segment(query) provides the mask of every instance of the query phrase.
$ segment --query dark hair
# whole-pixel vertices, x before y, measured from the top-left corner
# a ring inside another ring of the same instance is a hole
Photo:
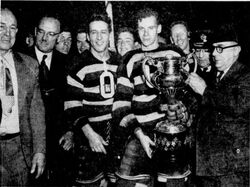
[[[61,31],[62,32],[68,32],[72,33],[72,29],[69,25],[65,24],[62,24]]]
[[[116,39],[118,39],[120,33],[127,32],[131,33],[133,36],[135,41],[135,34],[134,30],[130,27],[125,27],[127,26],[119,28],[116,34]]]
[[[76,34],[81,33],[89,33],[87,32],[87,28],[86,24],[79,24],[79,25],[76,30]]]
[[[147,8],[146,8],[139,10],[137,13],[135,19],[136,17],[136,22],[148,17],[153,16],[156,18],[157,23],[158,25],[160,21],[159,18],[159,14],[155,11],[153,9]]]
[[[111,20],[106,13],[94,13],[90,18],[88,24],[88,33],[90,29],[89,25],[90,27],[90,23],[94,22],[95,21],[102,21],[108,24],[108,28],[110,33],[112,29],[111,28]]]

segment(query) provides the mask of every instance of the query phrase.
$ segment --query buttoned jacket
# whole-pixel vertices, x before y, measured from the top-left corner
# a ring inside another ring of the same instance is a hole
[[[234,172],[249,171],[249,130],[250,120],[249,122],[250,114],[250,72],[248,67],[236,61],[218,84],[217,82],[212,86],[206,88],[202,98],[202,102],[198,114],[198,122],[196,130],[196,169],[197,175],[206,176],[218,176],[228,174]]]

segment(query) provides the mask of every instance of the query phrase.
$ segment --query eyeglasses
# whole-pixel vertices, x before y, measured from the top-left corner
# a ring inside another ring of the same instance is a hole
[[[219,53],[222,53],[224,49],[235,47],[240,45],[236,44],[234,45],[224,47],[220,46],[214,46],[215,50]]]
[[[42,29],[38,28],[37,33],[37,34],[41,36],[42,35],[43,37],[46,33],[46,36],[50,37],[51,38],[52,38],[59,34],[60,33],[50,32],[45,33],[47,32]]]

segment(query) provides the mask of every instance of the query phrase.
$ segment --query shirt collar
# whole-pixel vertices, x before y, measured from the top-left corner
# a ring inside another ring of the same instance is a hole
[[[10,68],[14,68],[15,67],[13,55],[12,50],[10,50],[3,56],[1,57],[5,59],[5,63],[8,63],[5,65],[12,67]]]
[[[48,53],[45,53],[41,52],[35,45],[35,51],[37,58],[39,62],[39,65],[42,60],[44,55],[47,55],[47,58],[44,60],[47,62],[51,62],[52,54],[52,52]]]

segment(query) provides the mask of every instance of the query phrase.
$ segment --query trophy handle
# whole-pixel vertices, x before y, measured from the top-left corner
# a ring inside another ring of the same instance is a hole
[[[194,72],[195,73],[196,73],[198,65],[198,61],[196,56],[193,52],[191,53],[186,57],[183,57],[184,64],[183,62],[182,64],[182,68],[181,68],[183,73],[188,77],[190,73]],[[193,58],[194,62],[194,67],[192,72],[189,72],[185,69],[184,68],[185,65],[188,64],[188,60],[190,59]]]
[[[151,80],[150,73],[150,66],[155,66],[154,61],[154,59],[152,57],[146,56],[143,61],[142,64],[142,70],[144,75],[146,79],[146,83],[150,83],[147,85],[150,86],[151,88],[155,87],[154,88],[158,89],[157,85],[153,84]]]

